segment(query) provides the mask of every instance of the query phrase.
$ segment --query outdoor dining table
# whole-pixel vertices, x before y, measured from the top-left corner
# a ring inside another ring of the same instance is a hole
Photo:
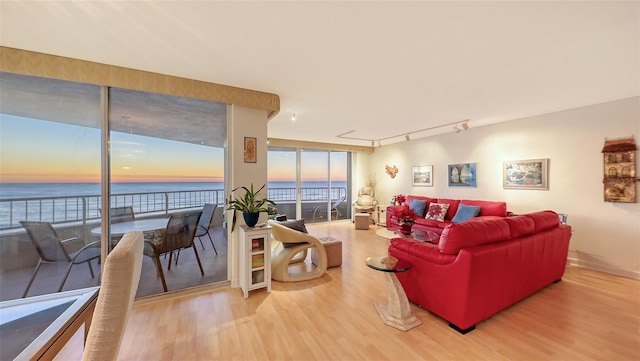
[[[169,218],[150,218],[148,219],[140,219],[111,224],[110,229],[112,237],[122,237],[125,233],[135,231],[148,232],[152,232],[166,229]],[[96,227],[91,230],[91,234],[98,236],[102,235],[102,227]]]

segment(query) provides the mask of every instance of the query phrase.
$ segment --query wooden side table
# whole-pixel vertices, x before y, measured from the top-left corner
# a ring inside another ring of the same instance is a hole
[[[384,323],[403,331],[407,331],[422,324],[422,321],[413,315],[405,292],[397,278],[396,273],[409,271],[412,266],[408,261],[397,259],[391,256],[380,256],[376,257],[370,257],[365,260],[366,265],[371,268],[378,271],[384,272],[387,286],[387,300],[378,300],[374,301],[374,305]]]

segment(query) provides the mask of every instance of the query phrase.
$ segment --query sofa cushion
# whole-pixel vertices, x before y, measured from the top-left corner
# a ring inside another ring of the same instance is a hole
[[[560,223],[559,218],[556,212],[549,210],[526,214],[522,216],[529,217],[533,220],[536,233],[549,229],[557,227]]]
[[[425,216],[426,219],[442,222],[444,221],[446,215],[449,208],[449,204],[443,203],[431,203]]]
[[[438,203],[440,203],[449,204],[449,208],[446,214],[445,219],[450,220],[454,217],[457,211],[460,200],[449,199],[445,199],[439,198],[437,202]]]
[[[491,220],[479,222],[472,222],[452,223],[443,230],[438,246],[440,251],[445,254],[457,254],[463,248],[473,247],[507,240],[511,238],[511,234],[509,226],[503,218],[498,220]]]
[[[455,215],[452,219],[452,223],[457,223],[464,222],[478,215],[480,211],[481,207],[479,206],[473,206],[467,205],[460,203],[458,209]]]
[[[427,200],[415,199],[411,199],[409,206],[409,207],[417,216],[421,218],[425,216],[425,210],[428,202]]]
[[[534,223],[532,218],[523,216],[517,216],[515,217],[511,217],[505,218],[505,220],[509,226],[512,238],[517,238],[526,236],[535,233],[535,228]]]
[[[461,200],[460,203],[473,206],[480,206],[481,208],[479,216],[492,216],[507,217],[507,211],[506,202],[487,201],[477,200]]]

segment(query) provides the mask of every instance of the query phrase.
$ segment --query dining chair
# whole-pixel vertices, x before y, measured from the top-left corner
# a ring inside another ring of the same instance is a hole
[[[160,259],[160,256],[168,253],[169,257],[167,269],[170,270],[173,256],[173,253],[183,249],[192,248],[194,252],[202,276],[204,276],[203,268],[194,242],[195,234],[202,212],[187,213],[172,215],[169,220],[165,231],[163,237],[157,240],[145,240],[144,254],[154,260],[158,275],[161,279],[164,291],[167,292],[168,290],[164,273]]]
[[[201,217],[200,218],[196,232],[195,237],[199,237],[198,238],[201,244],[203,251],[204,247],[201,238],[206,235],[209,239],[217,256],[218,253],[210,233],[210,228],[213,216],[217,207],[217,204],[210,204],[208,203],[204,205]]]
[[[125,233],[120,241],[106,258],[104,263],[101,284],[92,320],[86,338],[82,361],[98,361],[116,360],[118,355],[127,322],[128,316],[131,310],[138,286],[140,280],[144,239],[142,232],[137,231]]]
[[[33,274],[22,296],[24,298],[27,294],[40,268],[43,263],[64,263],[69,265],[64,277],[58,289],[58,293],[62,290],[73,266],[78,264],[85,263],[88,265],[92,278],[96,278],[95,277],[90,261],[100,258],[101,253],[100,244],[100,240],[87,244],[75,252],[69,253],[64,245],[74,241],[80,241],[84,244],[85,242],[77,237],[61,240],[53,226],[48,222],[26,221],[20,221],[20,224],[24,227],[32,242],[40,258],[39,259]]]

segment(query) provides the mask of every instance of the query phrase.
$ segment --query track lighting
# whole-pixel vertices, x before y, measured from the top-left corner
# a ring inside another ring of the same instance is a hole
[[[378,141],[378,147],[381,147],[382,146],[381,141]]]
[[[374,147],[375,145],[374,141],[372,139],[371,143],[371,147]]]
[[[410,141],[410,135],[408,134],[404,136],[406,137],[405,138],[407,142]]]
[[[293,114],[292,112],[291,121],[296,121],[296,113],[294,112]]]

